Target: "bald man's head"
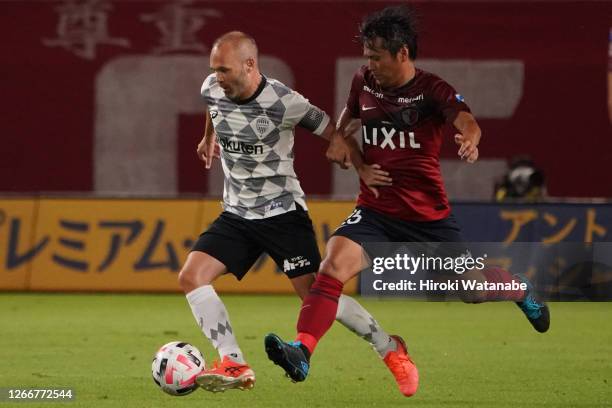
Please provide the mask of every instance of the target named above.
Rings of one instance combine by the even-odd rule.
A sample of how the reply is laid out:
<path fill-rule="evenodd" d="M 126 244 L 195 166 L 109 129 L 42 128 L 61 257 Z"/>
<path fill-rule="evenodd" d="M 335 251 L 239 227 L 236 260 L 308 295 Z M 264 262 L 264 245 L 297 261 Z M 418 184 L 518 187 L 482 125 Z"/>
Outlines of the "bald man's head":
<path fill-rule="evenodd" d="M 241 58 L 245 60 L 251 58 L 257 61 L 258 57 L 258 50 L 254 38 L 240 31 L 233 31 L 225 34 L 218 38 L 213 44 L 213 49 L 216 47 L 225 47 L 239 54 Z"/>
<path fill-rule="evenodd" d="M 246 99 L 254 93 L 261 79 L 258 66 L 258 50 L 255 40 L 250 36 L 244 33 L 237 31 L 233 31 L 225 34 L 218 38 L 213 44 L 210 57 L 210 65 L 211 69 L 216 75 L 218 82 L 223 89 L 227 97 L 233 100 L 237 100 Z"/>

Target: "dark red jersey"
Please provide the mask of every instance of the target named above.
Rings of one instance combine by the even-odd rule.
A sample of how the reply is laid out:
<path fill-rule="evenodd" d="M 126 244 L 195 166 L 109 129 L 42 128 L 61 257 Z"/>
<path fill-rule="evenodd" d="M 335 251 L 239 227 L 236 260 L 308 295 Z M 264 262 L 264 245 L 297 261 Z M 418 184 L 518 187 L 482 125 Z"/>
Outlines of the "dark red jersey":
<path fill-rule="evenodd" d="M 375 197 L 362 180 L 358 204 L 391 216 L 410 221 L 435 221 L 446 217 L 451 213 L 440 170 L 439 157 L 444 125 L 454 121 L 460 111 L 470 112 L 461 96 L 445 81 L 433 74 L 417 69 L 414 78 L 401 87 L 389 90 L 382 90 L 368 68 L 364 66 L 354 76 L 346 107 L 353 117 L 361 119 L 363 148 L 366 164 L 379 164 L 383 170 L 388 171 L 393 181 L 393 186 L 379 188 L 379 199 Z"/>

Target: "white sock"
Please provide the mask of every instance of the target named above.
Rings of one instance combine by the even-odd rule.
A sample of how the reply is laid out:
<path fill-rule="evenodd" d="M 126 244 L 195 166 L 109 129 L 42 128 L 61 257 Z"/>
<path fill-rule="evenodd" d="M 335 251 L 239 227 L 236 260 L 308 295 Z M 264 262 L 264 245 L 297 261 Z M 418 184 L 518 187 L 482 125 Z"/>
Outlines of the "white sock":
<path fill-rule="evenodd" d="M 245 363 L 242 353 L 238 345 L 231 326 L 226 308 L 214 289 L 211 285 L 204 285 L 188 293 L 186 297 L 195 318 L 203 333 L 211 342 L 218 352 L 221 357 L 228 356 L 233 360 L 239 363 Z"/>
<path fill-rule="evenodd" d="M 382 328 L 369 312 L 362 307 L 357 301 L 350 297 L 342 294 L 339 299 L 337 314 L 335 319 L 350 330 L 369 342 L 383 359 L 389 350 L 396 350 L 396 342 Z"/>

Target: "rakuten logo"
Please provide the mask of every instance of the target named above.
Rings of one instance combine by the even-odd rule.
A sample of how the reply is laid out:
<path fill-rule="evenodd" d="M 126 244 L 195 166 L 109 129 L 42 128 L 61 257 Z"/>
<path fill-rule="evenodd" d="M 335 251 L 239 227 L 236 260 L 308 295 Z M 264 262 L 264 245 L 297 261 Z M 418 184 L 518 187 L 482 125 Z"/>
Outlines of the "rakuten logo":
<path fill-rule="evenodd" d="M 232 141 L 225 138 L 219 138 L 219 143 L 224 150 L 228 152 L 234 153 L 255 154 L 263 154 L 263 145 L 259 144 L 255 145 L 245 143 L 241 141 Z"/>

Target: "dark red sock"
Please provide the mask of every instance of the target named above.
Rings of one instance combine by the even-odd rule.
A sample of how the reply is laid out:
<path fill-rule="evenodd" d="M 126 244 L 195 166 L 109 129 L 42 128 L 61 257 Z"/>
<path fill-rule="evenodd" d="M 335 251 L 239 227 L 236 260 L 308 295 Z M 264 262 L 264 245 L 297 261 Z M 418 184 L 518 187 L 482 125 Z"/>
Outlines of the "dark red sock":
<path fill-rule="evenodd" d="M 338 305 L 338 300 L 342 292 L 343 287 L 343 283 L 336 279 L 319 273 L 309 292 L 303 302 L 297 325 L 298 334 L 295 340 L 301 342 L 312 354 L 320 338 L 324 335 L 334 322 L 336 316 Z"/>
<path fill-rule="evenodd" d="M 514 282 L 521 283 L 523 282 L 506 270 L 498 267 L 493 267 L 482 270 L 487 282 L 494 283 L 510 283 Z M 522 301 L 525 296 L 525 291 L 520 289 L 515 290 L 487 290 L 486 297 L 486 301 L 499 301 L 503 300 Z"/>

